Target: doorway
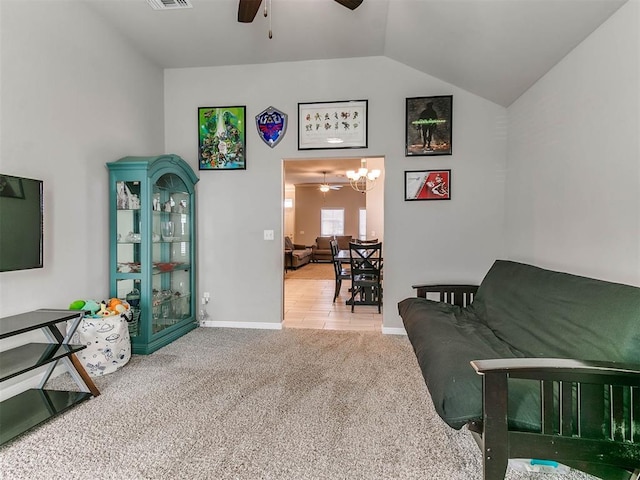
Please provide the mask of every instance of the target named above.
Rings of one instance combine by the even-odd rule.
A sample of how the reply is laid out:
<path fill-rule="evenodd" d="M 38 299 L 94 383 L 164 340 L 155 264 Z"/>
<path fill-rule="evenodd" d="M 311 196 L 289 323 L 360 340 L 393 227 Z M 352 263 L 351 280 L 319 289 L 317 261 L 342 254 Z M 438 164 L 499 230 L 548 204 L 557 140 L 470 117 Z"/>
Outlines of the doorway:
<path fill-rule="evenodd" d="M 360 169 L 362 157 L 340 158 L 283 159 L 283 186 L 282 230 L 296 246 L 311 247 L 322 233 L 333 232 L 358 238 L 377 238 L 382 242 L 384 237 L 384 157 L 366 157 L 368 169 L 381 169 L 381 175 L 373 188 L 364 193 L 357 192 L 351 187 L 345 171 Z M 333 302 L 335 287 L 335 275 L 332 262 L 324 257 L 294 268 L 283 270 L 283 327 L 343 330 L 382 331 L 382 314 L 378 314 L 376 306 L 356 306 L 354 313 L 346 302 L 349 297 L 350 280 L 343 280 L 338 298 Z M 337 211 L 330 215 L 332 226 L 327 224 L 327 211 Z M 321 185 L 329 186 L 324 191 L 319 190 Z M 324 210 L 325 222 L 321 221 Z"/>

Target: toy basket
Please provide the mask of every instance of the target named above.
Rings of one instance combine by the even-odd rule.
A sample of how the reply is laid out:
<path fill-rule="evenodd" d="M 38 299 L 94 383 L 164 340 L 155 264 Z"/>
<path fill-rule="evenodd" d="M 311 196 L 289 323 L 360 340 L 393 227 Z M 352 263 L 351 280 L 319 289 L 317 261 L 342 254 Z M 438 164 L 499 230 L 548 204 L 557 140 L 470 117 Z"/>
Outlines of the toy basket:
<path fill-rule="evenodd" d="M 72 340 L 73 343 L 83 344 L 88 347 L 75 354 L 91 377 L 96 377 L 111 373 L 122 367 L 131 359 L 131 347 L 129 329 L 129 320 L 133 315 L 130 307 L 126 305 L 127 309 L 125 312 L 96 318 L 88 317 L 83 318 Z"/>

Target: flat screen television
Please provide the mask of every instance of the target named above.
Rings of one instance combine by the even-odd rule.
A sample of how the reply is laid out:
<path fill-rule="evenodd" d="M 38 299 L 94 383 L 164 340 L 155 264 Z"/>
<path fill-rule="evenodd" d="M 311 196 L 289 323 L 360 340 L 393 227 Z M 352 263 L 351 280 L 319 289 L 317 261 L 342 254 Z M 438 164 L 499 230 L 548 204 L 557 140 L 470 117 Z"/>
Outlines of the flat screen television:
<path fill-rule="evenodd" d="M 0 174 L 0 272 L 39 268 L 43 268 L 43 181 Z"/>

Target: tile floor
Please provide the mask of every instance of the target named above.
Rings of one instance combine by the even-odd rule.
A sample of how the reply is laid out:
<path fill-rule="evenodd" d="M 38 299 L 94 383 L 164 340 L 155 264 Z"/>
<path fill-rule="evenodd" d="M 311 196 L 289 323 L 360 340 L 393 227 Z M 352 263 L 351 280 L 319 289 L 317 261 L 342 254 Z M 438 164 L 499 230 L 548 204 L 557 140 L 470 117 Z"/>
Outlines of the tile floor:
<path fill-rule="evenodd" d="M 351 307 L 345 303 L 349 296 L 350 281 L 343 281 L 340 294 L 335 303 L 332 302 L 334 293 L 335 280 L 285 279 L 284 286 L 285 295 L 283 328 L 301 328 L 343 330 L 374 331 L 381 332 L 382 324 L 382 314 L 378 314 L 377 306 L 356 306 L 354 313 L 351 313 Z"/>

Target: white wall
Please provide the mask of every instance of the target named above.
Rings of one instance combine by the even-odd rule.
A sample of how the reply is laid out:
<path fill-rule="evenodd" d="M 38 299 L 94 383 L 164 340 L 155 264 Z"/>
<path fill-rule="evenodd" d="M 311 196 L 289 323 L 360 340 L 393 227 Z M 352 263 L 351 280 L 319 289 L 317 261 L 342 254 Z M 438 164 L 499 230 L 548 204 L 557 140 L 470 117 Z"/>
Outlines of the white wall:
<path fill-rule="evenodd" d="M 0 317 L 43 307 L 66 308 L 71 301 L 80 298 L 104 298 L 108 296 L 108 176 L 105 163 L 127 155 L 145 155 L 163 153 L 163 71 L 152 65 L 133 50 L 116 31 L 102 22 L 84 2 L 1 0 L 0 5 L 1 65 L 1 95 L 0 169 L 2 173 L 45 180 L 44 269 L 0 273 Z"/>
<path fill-rule="evenodd" d="M 509 120 L 506 231 L 509 258 L 587 276 L 636 285 L 640 283 L 640 1 L 632 0 L 619 9 L 612 17 L 568 55 L 508 109 Z"/>
<path fill-rule="evenodd" d="M 296 243 L 310 246 L 314 244 L 317 237 L 321 235 L 321 211 L 325 208 L 333 208 L 342 209 L 344 215 L 343 234 L 357 238 L 359 223 L 359 210 L 366 207 L 366 197 L 349 186 L 336 190 L 332 190 L 326 193 L 320 192 L 317 185 L 298 185 L 296 189 L 295 201 L 296 205 L 295 217 L 296 233 Z"/>
<path fill-rule="evenodd" d="M 106 162 L 128 155 L 176 152 L 197 168 L 197 106 L 246 104 L 249 124 L 255 115 L 271 104 L 287 112 L 295 126 L 298 102 L 356 99 L 369 99 L 369 148 L 348 152 L 352 155 L 385 156 L 385 327 L 391 329 L 401 326 L 395 303 L 412 294 L 411 283 L 430 281 L 479 281 L 495 258 L 503 256 L 619 281 L 640 285 L 639 62 L 639 1 L 632 0 L 509 108 L 509 164 L 506 213 L 504 199 L 507 151 L 507 111 L 502 107 L 383 57 L 229 67 L 167 70 L 164 74 L 137 54 L 83 2 L 2 0 L 0 4 L 0 127 L 0 172 L 45 180 L 45 269 L 0 273 L 0 316 L 45 306 L 64 307 L 74 298 L 101 297 L 108 294 Z M 345 151 L 298 152 L 295 128 L 291 128 L 282 143 L 270 150 L 249 128 L 247 171 L 199 172 L 199 288 L 214 293 L 210 311 L 214 320 L 280 324 L 282 307 L 282 243 L 262 241 L 264 229 L 276 229 L 275 239 L 281 238 L 282 158 L 341 157 Z M 453 156 L 408 158 L 404 156 L 404 112 L 406 96 L 454 94 Z M 403 202 L 404 169 L 452 168 L 452 200 L 439 202 Z"/>
<path fill-rule="evenodd" d="M 166 150 L 181 155 L 197 170 L 197 107 L 204 106 L 247 105 L 247 171 L 201 171 L 198 186 L 199 289 L 213 293 L 208 310 L 215 322 L 257 322 L 278 326 L 282 317 L 282 262 L 281 241 L 263 241 L 263 229 L 274 229 L 276 239 L 281 238 L 282 193 L 281 158 L 344 157 L 345 150 L 297 151 L 297 102 L 369 99 L 369 149 L 347 151 L 349 155 L 384 156 L 385 284 L 384 327 L 391 330 L 402 326 L 397 311 L 397 301 L 414 294 L 411 283 L 427 281 L 479 281 L 495 259 L 503 254 L 504 180 L 506 153 L 506 109 L 386 58 L 366 58 L 209 68 L 173 69 L 165 70 L 165 114 Z M 404 158 L 404 129 L 405 97 L 453 94 L 453 156 Z M 452 168 L 453 200 L 437 202 L 403 202 L 404 169 Z M 260 141 L 252 126 L 255 115 L 271 105 L 288 113 L 292 127 L 274 150 Z"/>
<path fill-rule="evenodd" d="M 367 225 L 366 238 L 372 239 L 375 238 L 384 243 L 384 177 L 385 159 L 380 157 L 367 159 L 367 166 L 370 170 L 379 169 L 381 173 L 378 183 L 375 187 L 366 194 L 366 221 Z M 383 257 L 385 252 L 383 250 Z"/>
<path fill-rule="evenodd" d="M 296 205 L 295 200 L 296 187 L 293 185 L 284 185 L 284 198 L 292 202 L 292 207 L 288 208 L 284 208 L 283 213 L 283 235 L 289 236 L 294 243 L 299 243 L 295 237 L 296 228 L 295 227 L 295 209 Z"/>

